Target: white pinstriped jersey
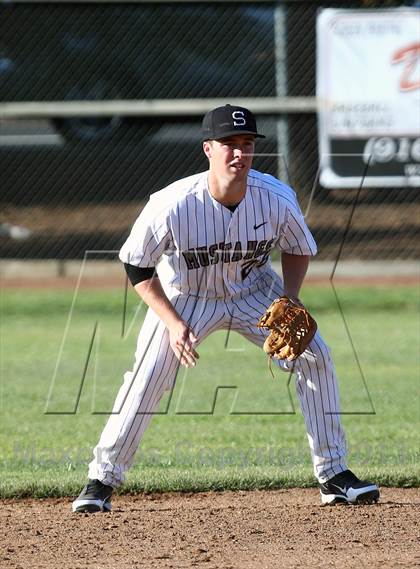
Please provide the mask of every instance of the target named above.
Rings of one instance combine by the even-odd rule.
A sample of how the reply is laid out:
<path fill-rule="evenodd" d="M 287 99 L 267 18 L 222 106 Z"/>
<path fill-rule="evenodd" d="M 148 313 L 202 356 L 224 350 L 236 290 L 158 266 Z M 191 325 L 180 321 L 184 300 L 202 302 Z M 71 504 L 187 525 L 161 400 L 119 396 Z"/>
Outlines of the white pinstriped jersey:
<path fill-rule="evenodd" d="M 139 267 L 156 267 L 162 283 L 191 295 L 220 298 L 246 294 L 251 291 L 271 268 L 270 252 L 275 248 L 287 253 L 301 255 L 315 255 L 316 244 L 305 222 L 297 201 L 295 192 L 289 187 L 270 175 L 250 170 L 248 177 L 246 195 L 233 212 L 215 200 L 208 190 L 208 171 L 178 181 L 158 192 L 154 193 L 136 221 L 128 238 L 120 252 L 120 260 Z"/>

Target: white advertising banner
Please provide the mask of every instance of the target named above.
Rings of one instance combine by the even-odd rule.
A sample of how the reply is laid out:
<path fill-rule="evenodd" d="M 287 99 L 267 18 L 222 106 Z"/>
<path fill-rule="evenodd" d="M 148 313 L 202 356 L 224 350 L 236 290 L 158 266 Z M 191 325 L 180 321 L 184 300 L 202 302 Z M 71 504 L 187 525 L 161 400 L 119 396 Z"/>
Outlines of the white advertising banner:
<path fill-rule="evenodd" d="M 364 186 L 377 187 L 413 186 L 420 185 L 420 9 L 414 8 L 368 10 L 328 9 L 320 11 L 317 20 L 317 82 L 320 170 L 320 182 L 326 188 L 357 187 L 363 181 Z"/>

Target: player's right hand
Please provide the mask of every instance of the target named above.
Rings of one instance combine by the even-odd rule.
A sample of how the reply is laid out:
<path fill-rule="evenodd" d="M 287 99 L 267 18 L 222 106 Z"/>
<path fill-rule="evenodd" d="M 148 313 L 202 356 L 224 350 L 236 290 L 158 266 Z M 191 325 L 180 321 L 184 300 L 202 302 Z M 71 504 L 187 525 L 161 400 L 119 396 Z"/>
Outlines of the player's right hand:
<path fill-rule="evenodd" d="M 180 363 L 187 368 L 194 367 L 196 364 L 196 360 L 199 359 L 199 355 L 194 348 L 194 344 L 198 341 L 190 327 L 183 321 L 179 321 L 174 325 L 168 328 L 170 345 Z"/>

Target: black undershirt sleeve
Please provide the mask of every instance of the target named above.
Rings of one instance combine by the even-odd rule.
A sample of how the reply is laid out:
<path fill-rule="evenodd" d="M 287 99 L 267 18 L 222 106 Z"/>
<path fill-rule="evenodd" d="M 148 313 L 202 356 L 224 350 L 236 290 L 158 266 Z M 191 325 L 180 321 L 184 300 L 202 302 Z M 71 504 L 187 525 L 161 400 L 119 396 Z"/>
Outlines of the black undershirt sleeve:
<path fill-rule="evenodd" d="M 155 273 L 155 267 L 147 268 L 138 267 L 124 262 L 124 266 L 128 277 L 132 285 L 134 286 L 142 281 L 150 279 Z"/>

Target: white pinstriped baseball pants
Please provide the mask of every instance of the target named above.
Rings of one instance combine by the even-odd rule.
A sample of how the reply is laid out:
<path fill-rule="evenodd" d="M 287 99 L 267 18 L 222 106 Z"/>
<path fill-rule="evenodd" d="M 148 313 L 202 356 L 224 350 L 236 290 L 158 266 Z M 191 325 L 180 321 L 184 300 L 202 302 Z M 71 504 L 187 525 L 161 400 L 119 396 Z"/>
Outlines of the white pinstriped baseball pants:
<path fill-rule="evenodd" d="M 142 437 L 165 390 L 171 389 L 174 385 L 179 364 L 170 346 L 167 330 L 154 313 L 149 309 L 139 335 L 133 370 L 124 374 L 124 382 L 119 391 L 111 414 L 94 451 L 94 458 L 89 466 L 89 478 L 101 480 L 105 484 L 116 487 L 122 484 L 126 473 L 132 463 Z M 295 361 L 296 386 L 301 408 L 305 421 L 315 475 L 320 482 L 324 482 L 336 474 L 346 469 L 346 449 L 344 433 L 340 423 L 338 389 L 336 377 L 329 350 L 318 332 L 309 347 L 302 356 Z M 255 324 L 264 310 L 274 299 L 282 294 L 282 280 L 273 273 L 267 275 L 265 287 L 243 298 L 216 299 L 181 295 L 178 290 L 171 300 L 179 314 L 192 328 L 199 342 L 215 330 L 228 329 L 238 332 L 255 344 L 262 346 L 266 333 L 257 328 Z M 280 366 L 288 372 L 291 364 L 277 360 Z"/>

